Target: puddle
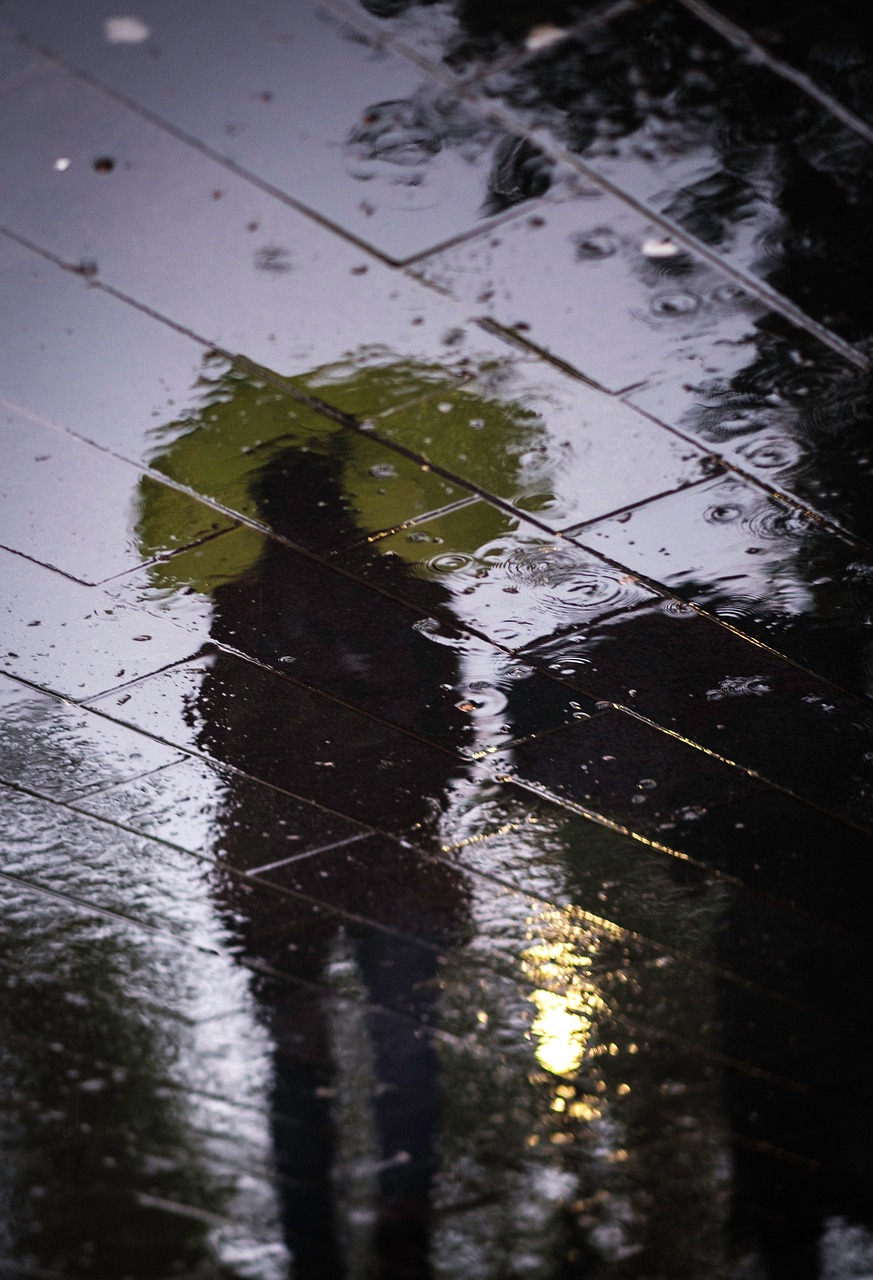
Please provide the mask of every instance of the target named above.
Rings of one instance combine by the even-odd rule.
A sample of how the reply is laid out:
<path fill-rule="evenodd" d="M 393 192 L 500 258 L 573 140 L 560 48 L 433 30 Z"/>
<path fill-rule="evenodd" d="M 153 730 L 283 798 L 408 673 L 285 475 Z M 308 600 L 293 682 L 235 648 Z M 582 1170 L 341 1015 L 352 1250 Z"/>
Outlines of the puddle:
<path fill-rule="evenodd" d="M 177 9 L 153 0 L 125 15 L 91 0 L 74 17 L 59 0 L 8 0 L 2 9 L 7 209 L 0 272 L 14 304 L 2 323 L 6 481 L 0 552 L 7 622 L 0 685 L 1 1149 L 7 1160 L 0 1270 L 11 1275 L 251 1280 L 407 1278 L 842 1280 L 867 1266 L 867 1015 L 855 978 L 870 966 L 866 921 L 873 758 L 870 741 L 868 390 L 850 350 L 816 336 L 817 320 L 854 339 L 868 331 L 863 278 L 868 142 L 802 87 L 738 52 L 688 9 L 556 2 L 538 6 L 378 0 Z M 752 21 L 757 39 L 815 79 L 842 59 L 848 105 L 863 91 L 841 7 L 814 26 L 768 5 Z M 623 189 L 607 195 L 544 154 L 557 140 Z M 663 232 L 663 213 L 730 260 L 735 276 Z M 761 301 L 764 281 L 803 308 L 790 324 Z M 13 39 L 19 27 L 57 50 L 83 77 Z M 487 113 L 502 103 L 518 113 L 518 129 Z"/>

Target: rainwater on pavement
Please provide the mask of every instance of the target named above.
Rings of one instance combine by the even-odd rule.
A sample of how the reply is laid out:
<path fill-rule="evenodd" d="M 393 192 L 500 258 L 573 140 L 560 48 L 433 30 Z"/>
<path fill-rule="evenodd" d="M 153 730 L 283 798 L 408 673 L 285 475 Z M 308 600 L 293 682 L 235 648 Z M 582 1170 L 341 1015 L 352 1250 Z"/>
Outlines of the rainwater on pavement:
<path fill-rule="evenodd" d="M 873 444 L 871 436 L 873 65 L 860 4 L 730 0 L 134 0 L 0 0 L 0 706 L 0 1280 L 869 1280 L 873 1273 L 873 1093 L 870 1088 L 873 844 Z"/>

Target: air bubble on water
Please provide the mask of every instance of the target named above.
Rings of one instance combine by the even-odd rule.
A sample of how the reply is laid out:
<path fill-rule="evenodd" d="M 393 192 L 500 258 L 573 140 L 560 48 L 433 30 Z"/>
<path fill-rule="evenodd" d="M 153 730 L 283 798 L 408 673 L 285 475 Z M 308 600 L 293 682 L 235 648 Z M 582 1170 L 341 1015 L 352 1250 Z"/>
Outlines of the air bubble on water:
<path fill-rule="evenodd" d="M 471 418 L 469 421 L 469 426 L 474 429 L 479 429 L 483 428 L 485 424 L 484 419 L 480 418 Z"/>
<path fill-rule="evenodd" d="M 396 469 L 392 463 L 388 462 L 382 462 L 373 465 L 369 470 L 369 474 L 377 478 L 394 478 L 397 474 Z"/>
<path fill-rule="evenodd" d="M 444 414 L 452 411 L 453 406 L 451 402 L 444 401 L 437 404 L 437 408 L 439 412 Z"/>

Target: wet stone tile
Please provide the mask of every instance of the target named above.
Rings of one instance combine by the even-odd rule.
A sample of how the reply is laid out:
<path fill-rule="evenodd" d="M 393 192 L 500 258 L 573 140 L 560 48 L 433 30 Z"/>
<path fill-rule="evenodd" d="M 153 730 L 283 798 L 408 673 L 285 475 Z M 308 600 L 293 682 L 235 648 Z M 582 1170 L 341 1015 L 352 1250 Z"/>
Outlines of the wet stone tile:
<path fill-rule="evenodd" d="M 290 980 L 309 983 L 323 982 L 331 960 L 347 938 L 355 941 L 368 970 L 370 998 L 391 1013 L 412 1019 L 422 1027 L 438 1024 L 438 974 L 441 956 L 435 941 L 425 935 L 423 925 L 411 936 L 395 931 L 386 923 L 384 894 L 381 909 L 374 908 L 373 918 L 297 892 L 251 878 L 218 878 L 225 909 L 237 912 L 236 942 L 244 958 Z M 445 912 L 454 935 L 462 934 L 464 918 L 450 915 L 454 904 L 437 903 L 434 910 Z"/>
<path fill-rule="evenodd" d="M 465 231 L 481 220 L 549 190 L 552 164 L 537 148 L 490 122 L 439 82 L 312 0 L 299 0 L 292 13 L 277 3 L 261 3 L 252 14 L 204 4 L 182 13 L 152 0 L 139 6 L 139 20 L 150 28 L 150 37 L 133 47 L 106 42 L 103 3 L 89 5 L 88 21 L 70 23 L 64 5 L 47 2 L 28 9 L 9 7 L 3 16 L 8 30 L 23 32 L 137 104 L 291 199 L 298 201 L 392 259 L 401 260 Z M 288 269 L 286 252 L 269 261 L 276 272 Z M 191 22 L 202 32 L 196 45 L 189 38 Z"/>
<path fill-rule="evenodd" d="M 0 677 L 0 706 L 3 712 L 0 727 L 0 774 L 4 781 L 28 787 L 47 795 L 68 796 L 116 784 L 160 768 L 179 759 L 178 753 L 134 731 L 98 719 L 85 710 L 17 683 L 5 677 Z"/>
<path fill-rule="evenodd" d="M 628 407 L 563 374 L 543 362 L 519 362 L 492 386 L 474 382 L 377 421 L 377 432 L 535 516 L 557 530 L 651 496 L 652 492 L 678 489 L 707 475 L 707 455 L 658 428 Z"/>
<path fill-rule="evenodd" d="M 172 669 L 93 703 L 95 710 L 245 773 L 359 821 L 377 824 L 393 831 L 407 830 L 430 819 L 432 805 L 457 768 L 451 755 L 227 653 L 215 657 Z"/>
<path fill-rule="evenodd" d="M 797 907 L 859 934 L 864 932 L 866 895 L 863 888 L 870 876 L 870 834 L 843 824 L 792 797 L 765 790 L 704 813 L 687 815 L 661 824 L 659 839 L 677 846 L 714 869 L 736 877 L 761 892 L 796 903 Z"/>
<path fill-rule="evenodd" d="M 200 401 L 197 386 L 203 360 L 203 346 L 101 291 L 90 288 L 86 280 L 64 270 L 9 240 L 0 236 L 0 268 L 5 288 L 18 299 L 16 309 L 4 309 L 0 322 L 0 345 L 4 366 L 4 395 L 13 407 L 31 413 L 135 459 L 142 454 L 142 439 L 155 422 L 168 421 L 196 409 Z"/>
<path fill-rule="evenodd" d="M 208 428 L 225 442 L 218 454 L 227 465 L 232 444 L 242 450 L 305 427 L 332 429 L 267 378 L 275 376 L 259 366 L 217 358 L 187 336 L 90 285 L 90 278 L 65 271 L 9 240 L 0 238 L 0 266 L 6 287 L 20 302 L 0 319 L 0 345 L 7 373 L 3 390 L 11 403 L 133 459 L 163 457 L 173 440 Z M 420 398 L 473 373 L 488 375 L 515 359 L 507 345 L 475 326 L 452 304 L 373 263 L 363 263 L 359 253 L 343 263 L 344 247 L 302 217 L 293 241 L 318 249 L 300 265 L 307 277 L 289 315 L 288 300 L 271 295 L 282 313 L 271 330 L 288 336 L 288 342 L 262 344 L 261 356 L 295 387 L 346 412 L 365 417 Z M 230 348 L 257 355 L 259 341 L 240 310 L 248 296 L 255 297 L 259 324 L 268 304 L 250 294 L 248 279 L 226 287 L 229 323 L 243 322 L 244 329 L 222 335 Z M 175 274 L 164 271 L 177 243 L 175 231 L 158 263 L 151 263 L 142 281 L 120 281 L 140 289 L 140 297 L 173 311 L 170 301 L 148 292 L 195 272 L 194 245 Z M 140 253 L 149 252 L 158 215 L 137 233 L 135 211 L 123 210 L 113 233 L 121 238 L 125 225 L 136 238 L 135 250 L 121 243 L 119 253 L 125 272 L 133 268 Z M 203 263 L 203 287 L 214 292 L 221 285 L 212 256 Z M 66 200 L 59 234 L 80 225 L 91 226 L 96 215 L 89 212 L 82 223 L 69 223 Z M 340 319 L 329 298 L 349 294 Z M 213 318 L 221 308 L 213 295 L 204 314 Z M 226 264 L 234 259 L 216 246 L 215 253 Z M 197 462 L 199 437 L 194 437 L 191 462 Z M 211 481 L 221 481 L 221 466 L 210 471 Z M 347 274 L 364 265 L 364 274 Z M 190 316 L 195 328 L 202 315 Z"/>
<path fill-rule="evenodd" d="M 191 655 L 191 637 L 171 622 L 122 605 L 98 588 L 84 586 L 12 553 L 0 551 L 0 566 L 4 587 L 4 651 L 0 657 L 0 666 L 10 674 L 76 700 L 82 699 Z"/>
<path fill-rule="evenodd" d="M 383 835 L 368 835 L 337 848 L 305 853 L 282 864 L 253 874 L 343 910 L 364 916 L 413 936 L 423 936 L 438 945 L 446 946 L 462 931 L 467 893 L 463 869 L 425 858 L 419 851 Z"/>
<path fill-rule="evenodd" d="M 112 589 L 117 598 L 166 616 L 190 631 L 192 650 L 205 641 L 216 641 L 275 669 L 279 673 L 448 748 L 473 751 L 492 741 L 509 741 L 570 720 L 583 709 L 583 701 L 528 669 L 520 670 L 494 647 L 379 593 L 322 560 L 302 556 L 248 528 L 151 567 L 147 576 L 120 580 Z M 399 563 L 393 585 L 385 574 L 379 586 L 403 596 L 408 571 Z M 435 584 L 428 603 L 438 610 L 444 594 Z M 308 515 L 302 500 L 292 517 L 306 525 Z M 500 719 L 511 689 L 511 724 Z M 339 520 L 328 519 L 328 529 L 341 533 Z M 296 529 L 285 527 L 280 532 L 291 537 Z"/>
<path fill-rule="evenodd" d="M 655 379 L 690 385 L 716 376 L 730 377 L 744 367 L 744 344 L 752 338 L 763 307 L 714 269 L 685 255 L 678 259 L 652 257 L 645 248 L 662 234 L 619 200 L 590 187 L 583 195 L 546 205 L 535 215 L 518 215 L 492 232 L 428 257 L 410 268 L 422 277 L 450 291 L 536 343 L 613 392 Z"/>
<path fill-rule="evenodd" d="M 701 444 L 860 533 L 870 533 L 869 383 L 853 365 L 812 337 L 771 313 L 732 281 L 684 253 L 666 258 L 651 255 L 662 235 L 612 197 L 593 194 L 549 205 L 533 219 L 522 215 L 485 236 L 436 254 L 415 266 L 417 272 L 482 309 L 563 360 L 588 377 Z"/>
<path fill-rule="evenodd" d="M 765 324 L 758 325 L 747 353 L 747 363 L 732 376 L 707 379 L 690 388 L 656 381 L 629 393 L 628 399 L 660 420 L 673 423 L 766 484 L 790 494 L 844 528 L 870 539 L 871 462 L 867 426 L 870 414 L 870 386 L 867 377 L 820 344 L 770 317 Z M 693 390 L 693 403 L 688 402 L 688 392 Z"/>
<path fill-rule="evenodd" d="M 155 431 L 149 461 L 154 469 L 233 510 L 269 526 L 294 543 L 325 552 L 363 540 L 366 536 L 440 509 L 471 496 L 462 484 L 453 484 L 373 438 L 303 406 L 287 394 L 252 379 L 238 379 L 232 373 L 213 382 L 202 412 L 185 422 L 175 423 Z M 186 502 L 184 495 L 151 490 L 143 495 L 142 508 L 147 521 L 153 502 L 161 517 L 154 531 L 159 535 L 164 524 L 182 520 L 173 508 Z M 298 499 L 291 508 L 286 499 L 291 487 Z"/>
<path fill-rule="evenodd" d="M 664 821 L 761 790 L 761 786 L 741 772 L 618 711 L 608 712 L 583 723 L 518 747 L 512 771 L 520 780 L 542 786 L 638 832 L 654 834 Z"/>
<path fill-rule="evenodd" d="M 161 844 L 132 835 L 121 835 L 117 828 L 44 802 L 43 816 L 36 809 L 36 821 L 40 828 L 27 843 L 19 826 L 12 841 L 4 845 L 0 870 L 21 882 L 83 901 L 95 907 L 132 919 L 148 927 L 162 929 L 193 945 L 209 946 L 222 931 L 203 908 L 203 863 Z M 14 822 L 21 810 L 15 796 L 5 795 L 3 806 Z M 30 797 L 23 797 L 25 809 L 31 809 Z M 51 823 L 46 825 L 44 815 L 48 815 Z"/>
<path fill-rule="evenodd" d="M 700 744 L 836 812 L 860 822 L 873 818 L 870 763 L 873 758 L 873 709 L 831 685 L 801 671 L 765 649 L 677 602 L 657 601 L 538 646 L 523 655 L 593 697 L 616 701 Z"/>
<path fill-rule="evenodd" d="M 366 830 L 329 812 L 238 775 L 229 775 L 207 763 L 189 759 L 134 781 L 97 792 L 76 801 L 76 807 L 168 841 L 196 854 L 223 858 L 234 870 L 246 871 L 327 846 L 338 846 L 367 834 Z"/>
<path fill-rule="evenodd" d="M 388 585 L 403 563 L 409 566 L 402 595 L 413 603 L 432 601 L 434 586 L 441 587 L 445 603 L 460 625 L 475 628 L 497 644 L 514 649 L 583 621 L 609 615 L 649 595 L 631 574 L 622 574 L 564 542 L 487 503 L 480 501 L 411 529 L 398 531 L 344 557 L 344 563 L 351 571 L 379 586 Z"/>
<path fill-rule="evenodd" d="M 469 871 L 544 897 L 583 917 L 599 918 L 650 946 L 653 964 L 667 955 L 682 963 L 713 963 L 715 941 L 729 905 L 742 900 L 744 881 L 760 889 L 759 876 L 744 876 L 749 860 L 732 872 L 729 859 L 688 861 L 620 833 L 548 801 L 509 786 L 472 807 L 452 834 L 456 842 L 446 847 L 443 856 Z M 659 825 L 658 841 L 670 847 L 672 831 L 690 828 L 691 819 Z M 774 909 L 791 912 L 792 902 L 783 899 Z M 722 872 L 733 876 L 731 881 L 718 878 Z"/>
<path fill-rule="evenodd" d="M 3 930 L 4 964 L 0 970 L 4 1056 L 3 1123 L 17 1126 L 15 1177 L 8 1202 L 17 1230 L 4 1259 L 13 1274 L 54 1274 L 54 1264 L 87 1259 L 87 1267 L 135 1276 L 166 1274 L 200 1261 L 210 1270 L 217 1261 L 213 1233 L 217 1220 L 232 1224 L 235 1245 L 262 1251 L 277 1215 L 268 1177 L 271 1146 L 268 1122 L 269 1061 L 267 1041 L 253 1013 L 247 975 L 229 956 L 187 947 L 167 933 L 139 929 L 130 923 L 6 882 L 0 888 L 0 926 Z M 235 1142 L 245 1146 L 244 1161 L 232 1155 Z M 125 874 L 123 861 L 116 866 L 116 887 Z M 153 1204 L 166 1206 L 157 1217 Z"/>
<path fill-rule="evenodd" d="M 71 436 L 13 412 L 5 412 L 0 420 L 0 443 L 8 468 L 0 500 L 0 544 L 90 584 L 126 570 L 144 559 L 138 535 L 137 473 L 123 462 Z M 180 520 L 178 530 L 167 529 L 152 554 L 163 555 L 183 545 L 178 537 L 204 538 L 229 524 L 221 515 L 179 494 Z"/>
<path fill-rule="evenodd" d="M 679 4 L 665 4 L 656 11 L 635 10 L 593 27 L 482 83 L 486 91 L 514 109 L 527 128 L 547 134 L 582 157 L 595 170 L 718 251 L 736 265 L 787 295 L 805 312 L 851 340 L 865 339 L 873 324 L 865 289 L 860 286 L 869 252 L 870 144 L 794 85 L 748 57 Z"/>
<path fill-rule="evenodd" d="M 801 513 L 779 503 L 735 477 L 713 481 L 579 530 L 577 540 L 662 583 L 683 597 L 705 607 L 739 630 L 849 690 L 864 695 L 869 691 L 867 626 L 871 605 L 869 587 L 871 568 L 867 556 L 851 543 L 824 530 Z"/>

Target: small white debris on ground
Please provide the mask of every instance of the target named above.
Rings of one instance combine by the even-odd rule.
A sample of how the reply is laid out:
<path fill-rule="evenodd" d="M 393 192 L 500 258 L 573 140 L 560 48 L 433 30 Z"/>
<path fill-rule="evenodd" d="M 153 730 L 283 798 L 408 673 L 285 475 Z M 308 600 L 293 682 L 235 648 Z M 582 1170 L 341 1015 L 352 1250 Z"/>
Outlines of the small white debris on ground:
<path fill-rule="evenodd" d="M 116 16 L 106 19 L 104 26 L 105 39 L 110 43 L 117 44 L 136 44 L 145 41 L 151 33 L 149 27 L 138 18 L 131 16 Z"/>
<path fill-rule="evenodd" d="M 651 237 L 644 240 L 642 247 L 642 253 L 646 256 L 652 258 L 666 258 L 676 256 L 679 252 L 679 248 L 671 239 L 664 237 Z"/>
<path fill-rule="evenodd" d="M 530 51 L 538 51 L 546 48 L 559 41 L 567 34 L 566 29 L 552 24 L 537 24 L 530 29 L 524 41 L 525 48 Z"/>

